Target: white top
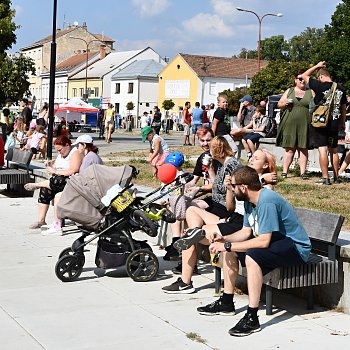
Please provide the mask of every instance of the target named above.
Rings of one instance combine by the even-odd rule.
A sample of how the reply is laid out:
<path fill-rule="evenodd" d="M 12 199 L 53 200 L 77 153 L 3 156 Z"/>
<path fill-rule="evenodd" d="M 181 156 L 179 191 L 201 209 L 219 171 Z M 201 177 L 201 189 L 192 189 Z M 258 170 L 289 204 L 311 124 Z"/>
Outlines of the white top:
<path fill-rule="evenodd" d="M 66 170 L 70 168 L 70 165 L 73 153 L 77 151 L 77 147 L 73 147 L 69 153 L 64 159 L 61 155 L 61 154 L 58 155 L 55 161 L 55 168 L 58 170 Z"/>

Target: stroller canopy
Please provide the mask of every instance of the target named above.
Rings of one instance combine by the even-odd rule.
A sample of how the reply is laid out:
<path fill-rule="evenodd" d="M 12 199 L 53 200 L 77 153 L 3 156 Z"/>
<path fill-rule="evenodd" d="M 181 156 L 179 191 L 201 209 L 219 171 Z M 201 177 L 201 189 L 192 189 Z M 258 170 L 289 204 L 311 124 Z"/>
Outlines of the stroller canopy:
<path fill-rule="evenodd" d="M 57 209 L 58 218 L 63 219 L 67 218 L 81 224 L 85 227 L 93 229 L 97 228 L 101 220 L 105 216 L 101 213 L 105 207 L 100 199 L 106 194 L 108 189 L 114 185 L 118 184 L 122 187 L 128 186 L 132 178 L 134 168 L 128 165 L 116 167 L 110 167 L 97 164 L 93 164 L 86 169 L 81 173 L 74 175 L 68 180 L 58 204 Z"/>

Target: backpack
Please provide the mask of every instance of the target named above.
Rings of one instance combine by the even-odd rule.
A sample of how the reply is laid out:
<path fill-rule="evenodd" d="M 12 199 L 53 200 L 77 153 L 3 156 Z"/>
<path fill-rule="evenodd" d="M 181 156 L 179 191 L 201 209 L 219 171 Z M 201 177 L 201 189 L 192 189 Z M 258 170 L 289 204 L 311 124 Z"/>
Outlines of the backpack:
<path fill-rule="evenodd" d="M 277 133 L 277 123 L 274 117 L 267 116 L 268 122 L 266 126 L 265 131 L 266 135 L 265 138 L 271 138 L 276 137 Z"/>

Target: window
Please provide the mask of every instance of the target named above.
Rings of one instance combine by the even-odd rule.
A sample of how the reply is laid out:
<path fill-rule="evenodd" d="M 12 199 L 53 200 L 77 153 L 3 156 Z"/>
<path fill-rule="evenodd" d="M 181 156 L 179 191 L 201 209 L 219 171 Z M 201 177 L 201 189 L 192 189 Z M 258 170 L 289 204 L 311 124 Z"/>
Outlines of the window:
<path fill-rule="evenodd" d="M 94 90 L 94 95 L 96 98 L 99 97 L 99 87 L 95 87 Z"/>
<path fill-rule="evenodd" d="M 146 103 L 146 107 L 149 107 L 151 105 L 148 103 Z"/>
<path fill-rule="evenodd" d="M 212 81 L 209 86 L 209 94 L 212 95 L 217 95 L 217 90 L 216 83 L 212 83 Z"/>
<path fill-rule="evenodd" d="M 84 93 L 84 88 L 80 88 L 79 90 L 80 94 L 80 97 L 83 97 Z"/>
<path fill-rule="evenodd" d="M 115 94 L 120 94 L 120 83 L 116 83 L 115 86 Z"/>
<path fill-rule="evenodd" d="M 77 88 L 73 88 L 72 91 L 72 93 L 73 97 L 77 97 Z"/>
<path fill-rule="evenodd" d="M 134 83 L 129 83 L 128 86 L 128 93 L 131 93 L 129 94 L 133 93 L 134 85 Z"/>

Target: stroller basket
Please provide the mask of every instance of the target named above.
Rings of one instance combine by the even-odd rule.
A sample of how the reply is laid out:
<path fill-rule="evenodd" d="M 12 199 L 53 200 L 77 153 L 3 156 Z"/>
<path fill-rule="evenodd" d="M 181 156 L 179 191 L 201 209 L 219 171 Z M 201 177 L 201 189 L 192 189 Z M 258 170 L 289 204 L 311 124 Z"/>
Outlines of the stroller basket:
<path fill-rule="evenodd" d="M 125 265 L 128 256 L 130 255 L 129 246 L 125 244 L 119 242 L 113 243 L 104 239 L 99 239 L 98 241 L 96 254 L 95 261 L 96 266 L 103 269 L 114 268 Z"/>
<path fill-rule="evenodd" d="M 111 204 L 111 205 L 116 211 L 120 213 L 128 207 L 134 200 L 134 198 L 131 193 L 127 190 L 118 195 L 117 197 Z"/>

